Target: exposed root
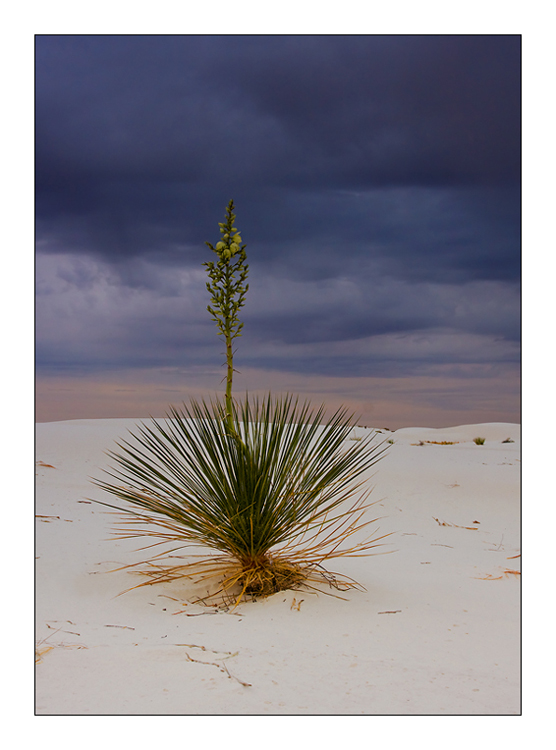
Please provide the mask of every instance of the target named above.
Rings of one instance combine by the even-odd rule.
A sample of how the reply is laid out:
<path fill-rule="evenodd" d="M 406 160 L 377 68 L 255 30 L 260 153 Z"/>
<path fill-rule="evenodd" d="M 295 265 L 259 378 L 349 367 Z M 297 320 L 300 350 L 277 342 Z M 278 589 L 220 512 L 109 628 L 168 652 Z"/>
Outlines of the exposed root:
<path fill-rule="evenodd" d="M 516 577 L 521 576 L 521 572 L 517 570 L 509 569 L 503 569 L 503 575 L 495 576 L 491 574 L 487 574 L 486 576 L 480 577 L 474 577 L 480 580 L 501 580 L 505 577 L 512 576 Z"/>
<path fill-rule="evenodd" d="M 442 521 L 442 522 L 437 518 L 433 517 L 436 522 L 441 526 L 446 527 L 461 528 L 469 530 L 478 530 L 478 527 L 471 527 L 458 525 L 449 523 Z M 479 523 L 475 521 L 474 521 L 473 523 Z"/>
<path fill-rule="evenodd" d="M 54 632 L 37 642 L 35 649 L 35 664 L 39 664 L 42 663 L 42 657 L 51 651 L 56 648 L 67 648 L 86 649 L 87 647 L 81 644 L 67 644 L 63 643 L 50 644 L 46 644 L 46 640 L 62 630 L 58 627 Z M 46 627 L 50 627 L 48 623 Z M 69 631 L 61 631 L 65 632 Z"/>
<path fill-rule="evenodd" d="M 224 583 L 224 587 L 228 588 L 237 583 L 245 594 L 263 598 L 283 590 L 298 588 L 307 577 L 307 571 L 300 565 L 291 564 L 286 561 L 274 560 L 265 556 L 261 561 L 250 564 L 245 562 L 240 567 L 239 572 L 232 574 Z"/>

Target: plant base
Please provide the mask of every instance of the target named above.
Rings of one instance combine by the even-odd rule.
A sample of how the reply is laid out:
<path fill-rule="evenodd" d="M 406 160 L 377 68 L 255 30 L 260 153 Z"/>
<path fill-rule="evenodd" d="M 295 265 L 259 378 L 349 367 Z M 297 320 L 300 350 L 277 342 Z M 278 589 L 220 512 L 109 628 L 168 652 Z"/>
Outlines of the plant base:
<path fill-rule="evenodd" d="M 307 573 L 302 567 L 284 562 L 265 559 L 259 563 L 244 565 L 237 578 L 237 582 L 244 593 L 256 597 L 266 597 L 281 591 L 298 587 L 307 579 Z"/>
<path fill-rule="evenodd" d="M 247 599 L 267 598 L 281 591 L 303 588 L 330 595 L 322 586 L 341 591 L 356 589 L 364 590 L 364 587 L 349 577 L 330 572 L 314 561 L 306 561 L 292 562 L 284 559 L 267 557 L 260 561 L 242 564 L 234 558 L 227 556 L 208 556 L 178 565 L 162 562 L 147 561 L 126 566 L 117 570 L 127 569 L 148 579 L 128 589 L 122 593 L 145 586 L 190 580 L 198 590 L 201 584 L 207 592 L 206 596 L 196 597 L 192 603 L 200 603 L 213 606 L 220 604 L 225 606 L 236 605 Z"/>

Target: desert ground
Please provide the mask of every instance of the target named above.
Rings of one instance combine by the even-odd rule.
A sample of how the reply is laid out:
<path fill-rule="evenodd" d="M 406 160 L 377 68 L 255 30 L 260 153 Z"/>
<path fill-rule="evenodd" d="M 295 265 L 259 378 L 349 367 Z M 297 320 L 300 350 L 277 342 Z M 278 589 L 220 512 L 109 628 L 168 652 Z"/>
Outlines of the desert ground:
<path fill-rule="evenodd" d="M 112 539 L 113 517 L 91 499 L 107 499 L 90 481 L 110 465 L 105 453 L 141 420 L 113 419 L 42 423 L 36 426 L 36 489 L 35 586 L 36 642 L 35 711 L 37 715 L 519 715 L 521 710 L 520 568 L 521 552 L 520 499 L 520 426 L 495 422 L 438 429 L 413 427 L 390 432 L 382 428 L 376 438 L 394 441 L 387 454 L 368 474 L 377 534 L 390 534 L 375 556 L 331 561 L 328 567 L 359 582 L 362 588 L 340 593 L 323 585 L 321 591 L 298 589 L 230 607 L 206 606 L 195 601 L 200 593 L 194 582 L 184 580 L 121 592 L 136 584 L 136 575 L 126 570 L 112 571 L 137 560 L 139 541 Z M 365 436 L 369 428 L 356 427 L 351 440 Z"/>

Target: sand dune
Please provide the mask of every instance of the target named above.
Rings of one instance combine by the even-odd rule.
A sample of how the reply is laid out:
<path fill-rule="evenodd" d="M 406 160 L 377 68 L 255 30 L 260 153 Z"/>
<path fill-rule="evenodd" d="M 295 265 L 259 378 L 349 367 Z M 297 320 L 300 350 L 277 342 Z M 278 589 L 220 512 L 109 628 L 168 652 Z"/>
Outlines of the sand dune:
<path fill-rule="evenodd" d="M 191 603 L 195 592 L 187 581 L 139 589 L 117 596 L 136 581 L 130 572 L 106 572 L 137 559 L 135 542 L 110 540 L 111 517 L 86 499 L 101 496 L 88 480 L 109 465 L 104 452 L 138 420 L 76 420 L 36 425 L 36 634 L 38 662 L 36 668 L 36 714 L 452 714 L 516 714 L 520 713 L 520 430 L 516 424 L 477 424 L 443 429 L 409 428 L 381 434 L 395 443 L 370 476 L 381 534 L 393 532 L 382 555 L 335 562 L 334 569 L 358 580 L 367 590 L 344 593 L 342 598 L 302 590 L 285 592 L 226 611 Z M 474 437 L 485 437 L 484 445 L 475 445 Z M 354 438 L 366 431 L 357 427 Z"/>

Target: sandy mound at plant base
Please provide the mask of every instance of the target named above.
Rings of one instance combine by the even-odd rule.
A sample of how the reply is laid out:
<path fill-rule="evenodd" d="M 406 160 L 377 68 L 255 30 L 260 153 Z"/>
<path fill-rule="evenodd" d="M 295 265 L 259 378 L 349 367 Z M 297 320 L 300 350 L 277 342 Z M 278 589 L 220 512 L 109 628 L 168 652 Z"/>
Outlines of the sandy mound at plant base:
<path fill-rule="evenodd" d="M 136 424 L 137 420 L 80 420 L 37 425 L 36 577 L 37 621 L 36 713 L 41 714 L 515 714 L 520 712 L 519 554 L 520 429 L 516 424 L 480 424 L 445 429 L 409 428 L 378 436 L 395 441 L 388 455 L 374 467 L 371 483 L 381 534 L 393 532 L 381 556 L 337 561 L 334 569 L 359 581 L 367 590 L 343 593 L 344 600 L 303 590 L 281 592 L 267 599 L 246 602 L 228 611 L 192 603 L 202 591 L 188 580 L 118 594 L 135 582 L 129 572 L 107 573 L 109 569 L 136 561 L 139 543 L 110 541 L 111 517 L 86 499 L 98 495 L 88 479 L 108 466 L 104 451 Z M 352 438 L 362 437 L 366 430 L 356 427 Z M 474 444 L 474 437 L 486 438 L 483 446 Z"/>

